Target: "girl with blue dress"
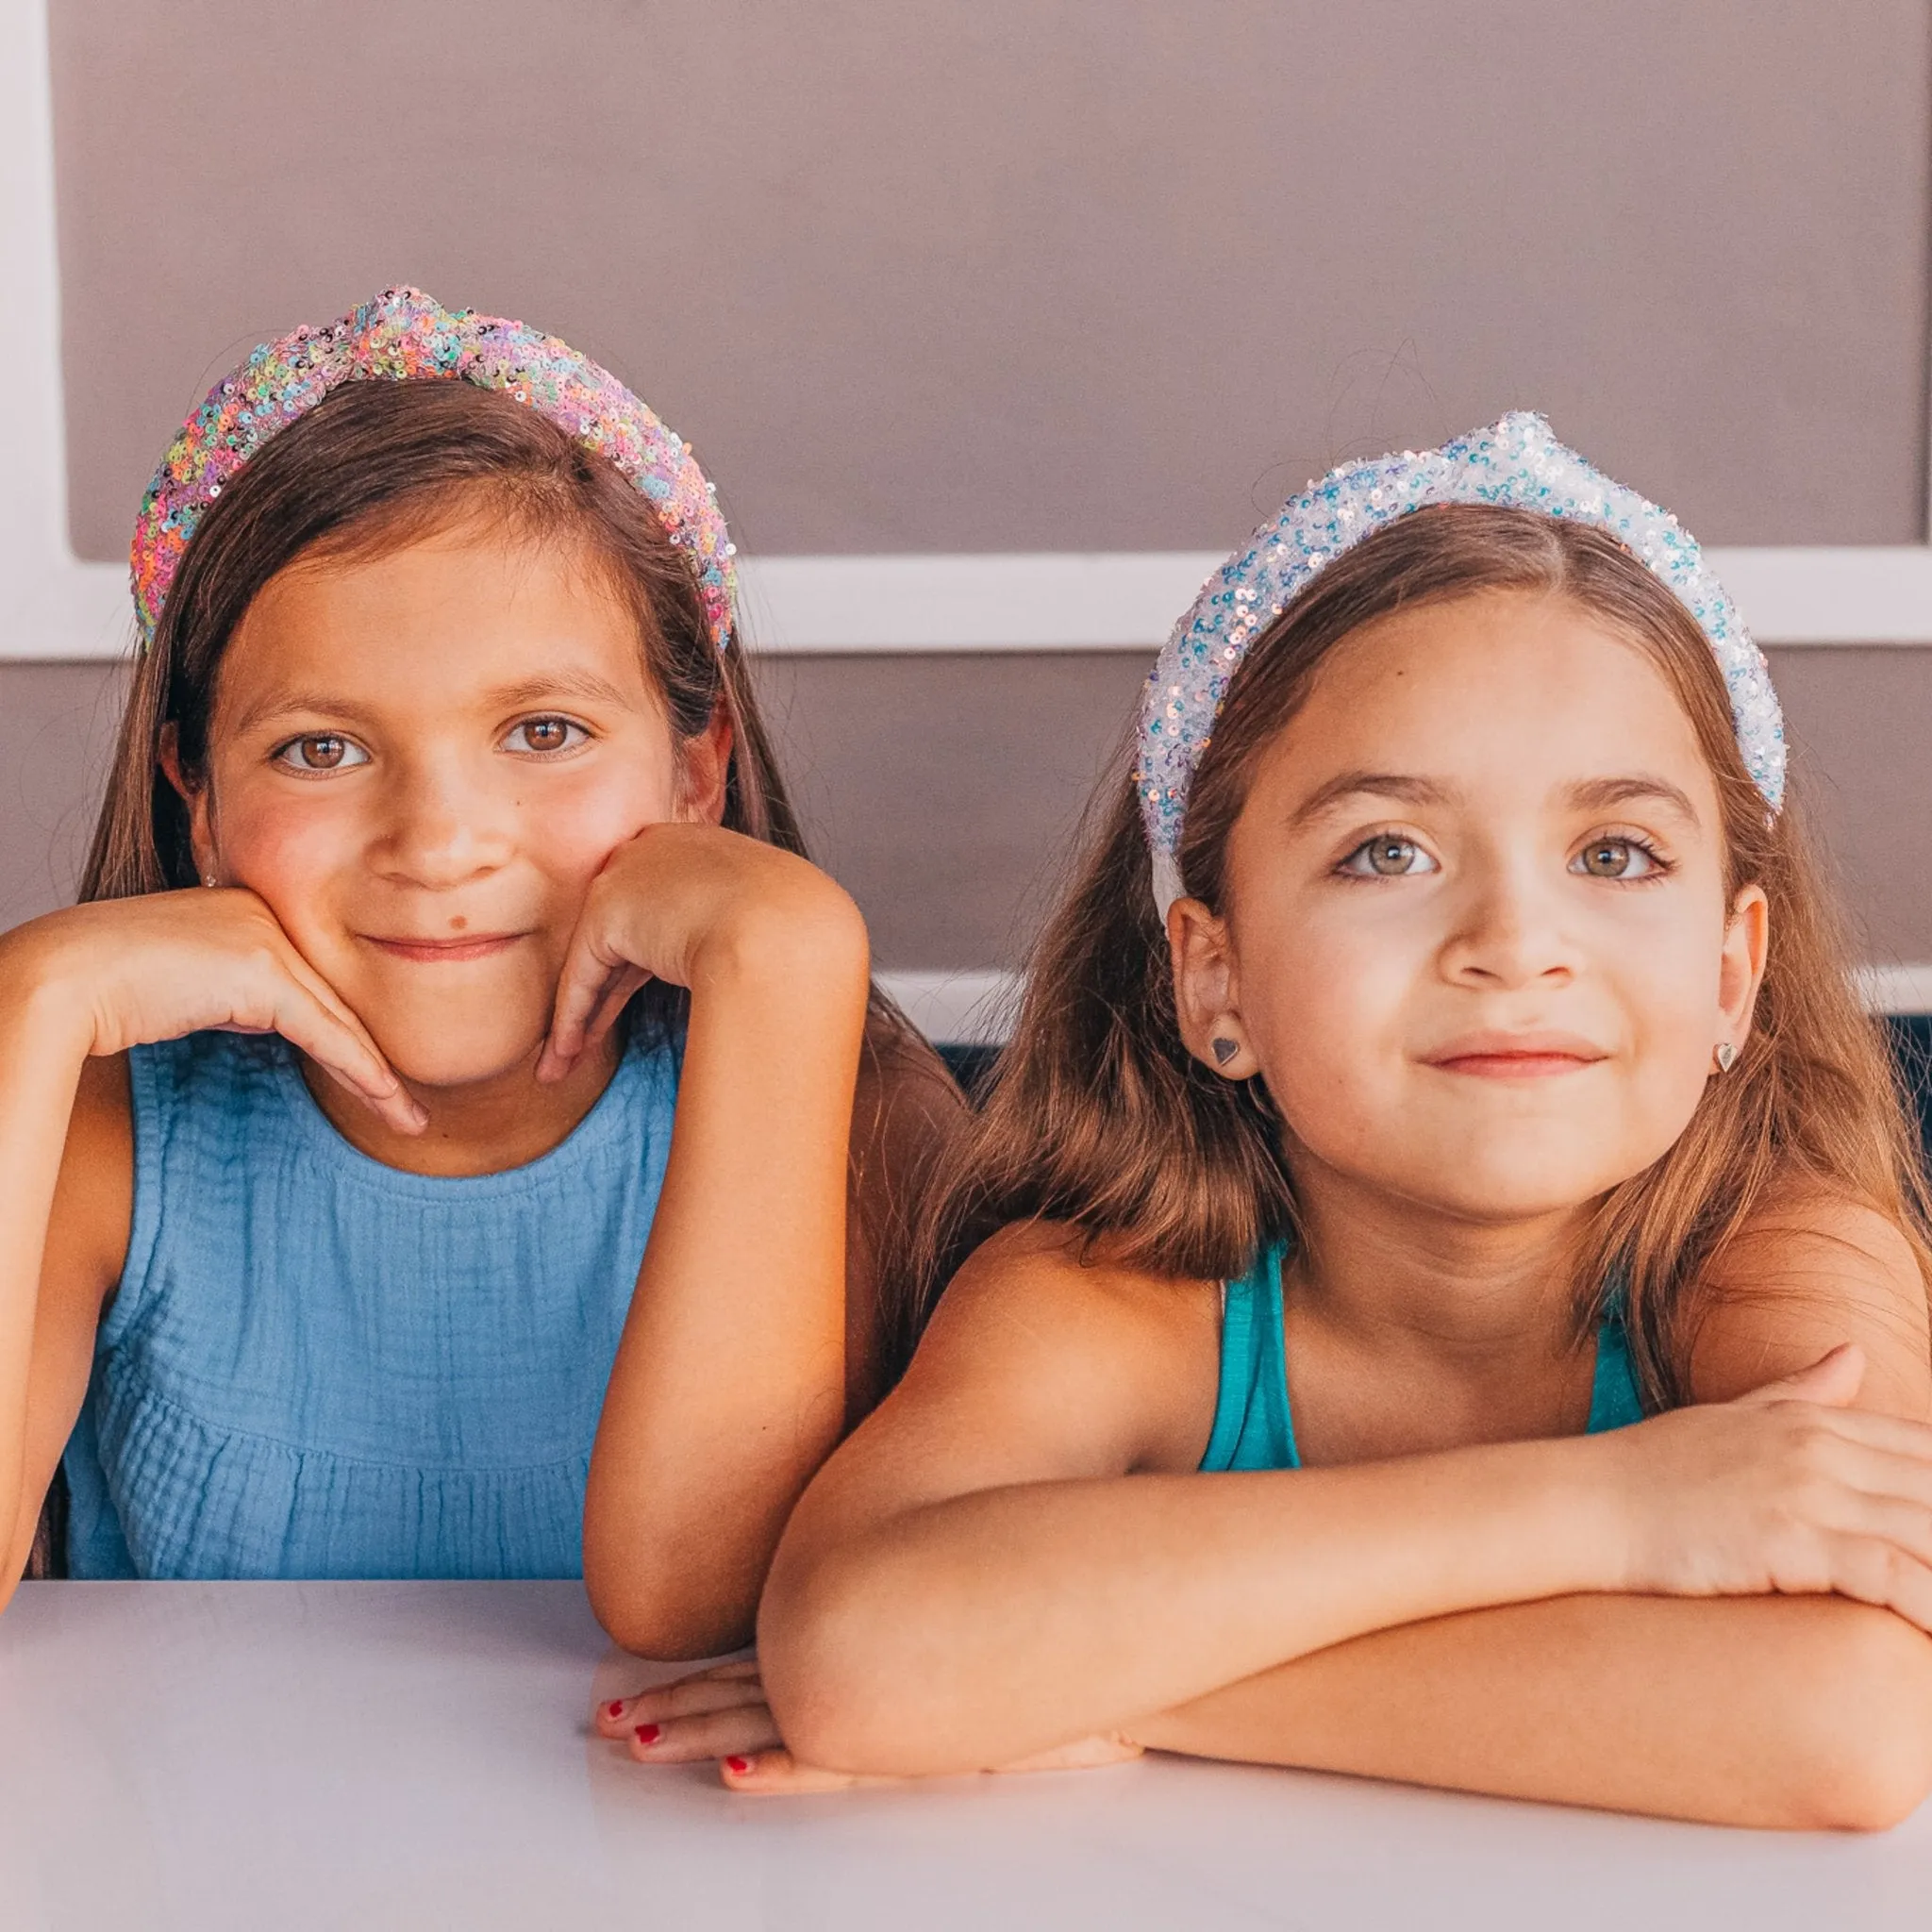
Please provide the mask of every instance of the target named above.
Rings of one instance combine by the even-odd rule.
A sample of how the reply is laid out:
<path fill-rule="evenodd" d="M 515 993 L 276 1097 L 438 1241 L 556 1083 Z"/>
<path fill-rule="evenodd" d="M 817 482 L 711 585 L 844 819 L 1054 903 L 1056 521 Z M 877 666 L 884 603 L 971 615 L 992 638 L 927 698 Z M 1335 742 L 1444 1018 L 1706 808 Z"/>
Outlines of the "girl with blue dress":
<path fill-rule="evenodd" d="M 740 655 L 729 538 L 691 450 L 611 375 L 550 337 L 396 289 L 338 322 L 267 343 L 215 387 L 165 455 L 142 508 L 132 556 L 141 650 L 80 903 L 0 938 L 0 1514 L 8 1554 L 2 1602 L 25 1568 L 82 1578 L 585 1577 L 612 1635 L 654 1655 L 712 1655 L 741 1641 L 788 1507 L 873 1388 L 877 1254 L 908 1171 L 952 1117 L 945 1074 L 871 991 L 864 926 L 849 897 L 807 860 Z"/>

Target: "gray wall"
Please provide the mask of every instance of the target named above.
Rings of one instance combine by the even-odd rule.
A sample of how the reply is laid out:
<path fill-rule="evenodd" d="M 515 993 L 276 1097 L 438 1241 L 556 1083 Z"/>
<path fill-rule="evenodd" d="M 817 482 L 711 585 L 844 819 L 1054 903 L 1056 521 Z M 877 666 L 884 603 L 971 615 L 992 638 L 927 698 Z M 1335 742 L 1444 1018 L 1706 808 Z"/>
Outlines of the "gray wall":
<path fill-rule="evenodd" d="M 1768 8 L 1748 0 L 1467 1 L 1312 0 L 824 0 L 808 10 L 742 0 L 554 0 L 537 15 L 506 0 L 334 0 L 321 16 L 239 0 L 55 0 L 52 13 L 73 538 L 84 557 L 117 558 L 152 461 L 198 391 L 250 343 L 300 319 L 325 320 L 390 280 L 542 323 L 613 364 L 698 444 L 749 551 L 1220 548 L 1334 457 L 1429 441 L 1524 403 L 1716 542 L 1903 542 L 1924 536 L 1932 23 L 1923 0 Z M 771 659 L 766 683 L 825 856 L 865 903 L 886 964 L 962 967 L 1012 961 L 1081 798 L 1117 742 L 1146 659 L 1123 654 Z M 1932 960 L 1932 864 L 1923 836 L 1932 651 L 1783 651 L 1776 666 L 1834 843 L 1880 956 Z M 52 904 L 69 886 L 111 721 L 113 675 L 97 667 L 0 666 L 0 921 Z"/>

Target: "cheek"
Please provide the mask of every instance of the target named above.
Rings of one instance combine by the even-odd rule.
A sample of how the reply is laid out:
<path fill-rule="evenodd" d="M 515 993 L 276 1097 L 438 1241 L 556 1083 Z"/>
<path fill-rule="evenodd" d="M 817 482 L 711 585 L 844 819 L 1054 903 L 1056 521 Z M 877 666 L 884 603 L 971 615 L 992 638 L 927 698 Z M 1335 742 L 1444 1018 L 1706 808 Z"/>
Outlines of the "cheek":
<path fill-rule="evenodd" d="M 365 842 L 359 813 L 347 802 L 323 797 L 291 797 L 283 790 L 257 792 L 244 785 L 218 791 L 214 832 L 223 870 L 229 878 L 257 891 L 288 925 L 324 892 L 328 883 L 354 864 Z"/>
<path fill-rule="evenodd" d="M 1407 1010 L 1420 970 L 1431 952 L 1429 937 L 1415 921 L 1324 919 L 1304 908 L 1241 934 L 1240 945 L 1240 1004 L 1244 1025 L 1268 1074 L 1269 1090 L 1291 1128 L 1314 1130 L 1318 1119 L 1345 1133 L 1378 1111 L 1376 1094 L 1386 1102 L 1404 1075 Z"/>
<path fill-rule="evenodd" d="M 553 878 L 589 882 L 615 851 L 651 824 L 672 822 L 678 810 L 675 775 L 668 768 L 648 764 L 620 766 L 611 761 L 595 770 L 552 770 L 516 787 L 514 803 L 520 827 L 519 841 L 530 860 Z"/>

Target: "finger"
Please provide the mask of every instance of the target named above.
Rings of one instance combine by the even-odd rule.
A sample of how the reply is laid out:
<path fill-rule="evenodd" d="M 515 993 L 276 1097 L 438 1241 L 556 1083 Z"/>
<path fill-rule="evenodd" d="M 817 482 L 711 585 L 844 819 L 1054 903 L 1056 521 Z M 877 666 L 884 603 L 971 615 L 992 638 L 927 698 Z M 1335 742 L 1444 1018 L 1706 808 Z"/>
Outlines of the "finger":
<path fill-rule="evenodd" d="M 758 1664 L 755 1657 L 708 1668 L 645 1690 L 629 1697 L 610 1700 L 599 1706 L 594 1715 L 595 1726 L 608 1737 L 628 1736 L 629 1728 L 641 1720 L 632 1714 L 641 1699 L 683 1686 L 717 1682 L 751 1683 L 756 1695 L 763 1695 L 758 1683 Z M 652 1718 L 660 1714 L 655 1710 L 644 1713 Z"/>
<path fill-rule="evenodd" d="M 1847 1342 L 1834 1348 L 1806 1368 L 1757 1388 L 1737 1399 L 1740 1405 L 1758 1406 L 1774 1402 L 1798 1399 L 1832 1407 L 1843 1407 L 1855 1401 L 1865 1372 L 1866 1357 L 1857 1343 Z"/>
<path fill-rule="evenodd" d="M 720 1775 L 728 1790 L 753 1795 L 795 1795 L 842 1790 L 857 1787 L 906 1782 L 898 1779 L 851 1774 L 796 1762 L 789 1751 L 779 1747 L 752 1754 L 736 1754 L 720 1760 Z"/>
<path fill-rule="evenodd" d="M 1850 1443 L 1924 1465 L 1932 1465 L 1932 1424 L 1864 1409 L 1837 1409 L 1828 1411 L 1824 1418 L 1834 1434 Z"/>
<path fill-rule="evenodd" d="M 1902 1550 L 1875 1541 L 1857 1538 L 1839 1540 L 1832 1551 L 1833 1586 L 1836 1593 L 1892 1611 L 1932 1635 L 1932 1568 Z"/>
<path fill-rule="evenodd" d="M 761 1682 L 756 1676 L 737 1679 L 689 1679 L 650 1689 L 630 1701 L 628 1715 L 631 1722 L 655 1721 L 659 1722 L 765 1702 Z"/>
<path fill-rule="evenodd" d="M 767 1707 L 761 1702 L 658 1723 L 643 1723 L 635 1727 L 631 1740 L 631 1755 L 641 1761 L 658 1763 L 695 1761 L 759 1752 L 778 1745 L 782 1740 Z"/>
<path fill-rule="evenodd" d="M 307 1055 L 349 1092 L 366 1102 L 384 1120 L 404 1133 L 420 1133 L 428 1119 L 357 1020 L 305 983 L 292 969 L 285 968 L 283 982 L 271 1012 L 275 1030 Z"/>
<path fill-rule="evenodd" d="M 610 984 L 622 970 L 624 962 L 596 955 L 590 947 L 574 941 L 560 974 L 552 1021 L 537 1070 L 540 1080 L 559 1079 L 583 1050 L 586 1028 Z"/>
<path fill-rule="evenodd" d="M 653 976 L 641 969 L 627 965 L 622 971 L 614 974 L 603 991 L 582 1035 L 580 1052 L 594 1050 L 615 1024 L 630 999 Z"/>

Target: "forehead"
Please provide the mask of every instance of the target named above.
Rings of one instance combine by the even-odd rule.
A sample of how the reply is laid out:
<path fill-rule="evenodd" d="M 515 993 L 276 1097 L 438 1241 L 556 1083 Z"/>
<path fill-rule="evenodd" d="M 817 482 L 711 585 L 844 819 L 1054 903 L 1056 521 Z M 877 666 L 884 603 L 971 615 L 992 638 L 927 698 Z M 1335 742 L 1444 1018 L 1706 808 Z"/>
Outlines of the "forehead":
<path fill-rule="evenodd" d="M 1691 795 L 1716 824 L 1716 788 L 1689 716 L 1665 675 L 1640 643 L 1572 600 L 1553 593 L 1498 591 L 1421 606 L 1374 620 L 1346 637 L 1320 665 L 1302 707 L 1264 756 L 1257 781 L 1305 797 L 1341 771 L 1363 770 L 1434 778 L 1475 797 L 1538 791 L 1643 770 L 1666 777 Z"/>
<path fill-rule="evenodd" d="M 529 538 L 508 526 L 474 518 L 374 552 L 304 558 L 278 573 L 253 600 L 231 640 L 221 667 L 217 711 L 258 703 L 286 684 L 391 708 L 458 708 L 516 682 L 593 678 L 643 708 L 659 708 L 633 610 L 585 543 Z"/>

